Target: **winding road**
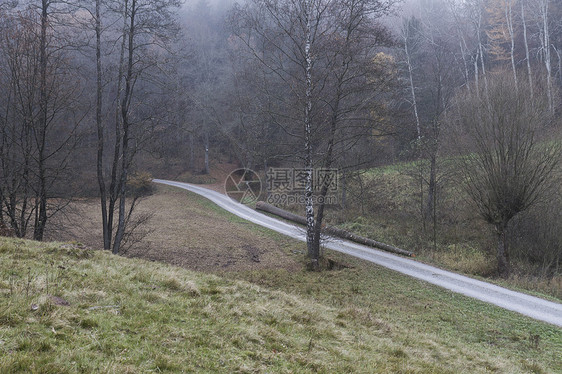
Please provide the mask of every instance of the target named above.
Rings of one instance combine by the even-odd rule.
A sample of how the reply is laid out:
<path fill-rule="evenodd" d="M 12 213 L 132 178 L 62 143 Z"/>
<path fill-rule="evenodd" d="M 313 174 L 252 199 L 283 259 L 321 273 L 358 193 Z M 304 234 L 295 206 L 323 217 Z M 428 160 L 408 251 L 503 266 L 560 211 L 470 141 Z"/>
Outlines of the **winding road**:
<path fill-rule="evenodd" d="M 331 238 L 323 244 L 327 248 L 362 259 L 444 288 L 451 291 L 465 295 L 538 320 L 562 327 L 562 304 L 545 300 L 540 298 L 517 292 L 485 282 L 427 265 L 408 258 L 398 256 L 372 248 L 351 242 L 335 238 Z M 152 182 L 173 186 L 193 192 L 210 200 L 222 208 L 248 221 L 302 241 L 306 241 L 304 230 L 296 226 L 265 215 L 233 200 L 227 196 L 209 189 L 186 183 L 157 179 Z"/>

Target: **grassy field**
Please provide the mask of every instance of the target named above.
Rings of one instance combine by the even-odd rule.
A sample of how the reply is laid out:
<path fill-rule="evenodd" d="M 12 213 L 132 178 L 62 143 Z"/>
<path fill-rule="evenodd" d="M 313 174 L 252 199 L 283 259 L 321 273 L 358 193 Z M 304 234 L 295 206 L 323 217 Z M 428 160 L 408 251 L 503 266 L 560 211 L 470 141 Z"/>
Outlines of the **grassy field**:
<path fill-rule="evenodd" d="M 81 244 L 38 243 L 0 238 L 0 372 L 36 372 L 40 373 L 93 372 L 137 373 L 142 372 L 260 372 L 467 373 L 561 373 L 562 330 L 441 289 L 365 262 L 329 252 L 325 255 L 341 265 L 338 270 L 311 273 L 305 270 L 304 245 L 243 221 L 195 195 L 166 187 L 158 187 L 158 192 L 140 205 L 141 210 L 154 212 L 146 239 L 147 245 L 131 250 L 130 256 L 141 256 L 146 259 L 117 257 L 102 251 L 85 250 Z M 83 224 L 73 228 L 96 245 L 94 209 L 83 206 L 80 214 Z M 247 250 L 249 242 L 257 250 Z"/>
<path fill-rule="evenodd" d="M 359 262 L 350 262 L 342 270 L 320 273 L 267 269 L 224 273 L 221 278 L 159 263 L 113 256 L 106 252 L 84 249 L 77 245 L 52 243 L 46 244 L 20 240 L 0 239 L 0 373 L 26 372 L 47 373 L 102 372 L 134 373 L 145 372 L 259 372 L 468 373 L 492 372 L 509 373 L 553 373 L 561 371 L 562 330 L 445 291 L 380 268 Z"/>
<path fill-rule="evenodd" d="M 545 276 L 541 268 L 542 262 L 532 263 L 519 256 L 512 255 L 512 273 L 508 279 L 497 278 L 495 252 L 497 243 L 492 227 L 486 224 L 478 214 L 474 206 L 456 179 L 450 176 L 442 178 L 436 223 L 435 242 L 433 240 L 433 223 L 431 219 L 423 220 L 420 212 L 419 181 L 415 178 L 416 169 L 414 163 L 402 163 L 373 169 L 360 175 L 361 183 L 356 179 L 350 183 L 348 194 L 348 207 L 344 210 L 337 208 L 330 211 L 328 217 L 329 222 L 364 236 L 410 250 L 415 252 L 418 260 L 451 270 L 497 283 L 510 288 L 529 291 L 537 294 L 562 300 L 562 274 L 558 271 Z M 525 242 L 525 250 L 540 244 Z M 513 232 L 514 239 L 512 244 L 518 245 L 517 232 Z M 553 228 L 557 222 L 548 222 Z"/>

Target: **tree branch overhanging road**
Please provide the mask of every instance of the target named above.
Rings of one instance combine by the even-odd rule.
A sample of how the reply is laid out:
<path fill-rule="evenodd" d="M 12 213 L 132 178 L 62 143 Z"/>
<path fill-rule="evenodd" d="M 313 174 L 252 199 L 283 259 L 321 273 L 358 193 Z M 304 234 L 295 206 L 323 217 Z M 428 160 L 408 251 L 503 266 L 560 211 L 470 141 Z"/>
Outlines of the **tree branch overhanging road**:
<path fill-rule="evenodd" d="M 451 291 L 465 295 L 538 320 L 562 327 L 562 304 L 556 303 L 501 287 L 421 263 L 411 259 L 398 256 L 348 241 L 332 238 L 323 245 L 327 248 L 359 258 L 444 288 Z M 298 227 L 260 213 L 248 207 L 233 200 L 227 196 L 211 190 L 191 184 L 166 180 L 154 179 L 153 182 L 172 186 L 187 190 L 200 195 L 212 201 L 220 207 L 241 218 L 280 233 L 302 241 L 307 241 L 304 231 Z"/>

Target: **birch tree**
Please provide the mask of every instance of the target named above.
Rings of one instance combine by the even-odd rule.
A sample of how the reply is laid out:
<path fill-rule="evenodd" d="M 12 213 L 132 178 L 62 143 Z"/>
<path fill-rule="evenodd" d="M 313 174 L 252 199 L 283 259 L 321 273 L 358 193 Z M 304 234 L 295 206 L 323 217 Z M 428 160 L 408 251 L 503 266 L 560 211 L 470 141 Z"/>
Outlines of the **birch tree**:
<path fill-rule="evenodd" d="M 528 39 L 527 24 L 526 7 L 527 1 L 520 1 L 521 8 L 520 10 L 520 14 L 523 31 L 523 40 L 525 51 L 525 58 L 527 69 L 528 81 L 530 92 L 530 96 L 532 99 L 534 95 L 533 80 L 533 75 L 531 67 L 531 63 L 529 49 L 529 41 Z"/>
<path fill-rule="evenodd" d="M 420 109 L 415 111 L 415 115 L 420 124 L 421 133 L 416 142 L 418 165 L 417 178 L 419 178 L 419 198 L 420 217 L 425 232 L 427 220 L 432 219 L 434 244 L 436 241 L 438 188 L 441 184 L 438 158 L 441 139 L 441 127 L 442 115 L 449 105 L 450 99 L 454 91 L 465 83 L 467 78 L 466 66 L 457 66 L 455 59 L 455 34 L 448 32 L 450 28 L 456 28 L 458 33 L 459 25 L 452 25 L 446 17 L 450 14 L 455 17 L 454 9 L 451 13 L 439 13 L 439 17 L 435 17 L 436 9 L 440 9 L 444 4 L 440 2 L 434 2 L 431 6 L 424 6 L 418 10 L 419 20 L 414 19 L 409 22 L 411 30 L 411 40 L 417 40 L 416 53 L 406 57 L 407 73 L 410 79 L 410 92 L 414 87 L 417 91 L 416 101 Z M 412 77 L 412 70 L 407 66 L 415 66 L 415 78 Z"/>
<path fill-rule="evenodd" d="M 258 60 L 266 71 L 286 87 L 287 96 L 278 97 L 285 111 L 271 114 L 271 118 L 302 144 L 300 163 L 306 172 L 304 197 L 307 222 L 307 246 L 312 268 L 317 269 L 320 255 L 321 229 L 324 216 L 324 202 L 314 203 L 314 197 L 325 196 L 328 190 L 324 186 L 315 194 L 312 182 L 313 167 L 331 168 L 338 157 L 338 145 L 351 136 L 357 136 L 357 132 L 342 130 L 355 124 L 357 128 L 374 123 L 369 114 L 376 106 L 377 93 L 389 83 L 382 72 L 385 68 L 375 62 L 377 47 L 390 42 L 389 33 L 375 21 L 389 11 L 392 1 L 352 0 L 344 2 L 325 0 L 256 0 L 249 6 L 237 8 L 231 18 L 234 31 L 253 57 Z M 299 123 L 300 129 L 294 127 L 294 122 Z"/>
<path fill-rule="evenodd" d="M 408 75 L 409 86 L 411 97 L 411 104 L 416 124 L 416 135 L 419 142 L 421 139 L 421 128 L 416 97 L 416 88 L 414 82 L 414 65 L 413 61 L 415 52 L 419 50 L 421 46 L 420 35 L 420 21 L 414 18 L 409 18 L 404 20 L 402 30 L 403 45 Z"/>
<path fill-rule="evenodd" d="M 538 8 L 540 17 L 541 29 L 540 33 L 541 35 L 541 46 L 546 73 L 546 88 L 550 111 L 554 114 L 553 86 L 552 83 L 552 70 L 551 51 L 552 47 L 550 41 L 550 18 L 549 14 L 550 8 L 550 0 L 538 0 Z"/>

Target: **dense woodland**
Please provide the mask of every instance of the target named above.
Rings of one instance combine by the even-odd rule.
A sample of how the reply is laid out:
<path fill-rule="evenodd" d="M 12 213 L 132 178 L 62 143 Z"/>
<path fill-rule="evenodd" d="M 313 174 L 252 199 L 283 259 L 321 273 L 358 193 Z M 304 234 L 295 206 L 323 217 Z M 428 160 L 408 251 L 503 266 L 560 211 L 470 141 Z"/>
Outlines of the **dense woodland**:
<path fill-rule="evenodd" d="M 493 252 L 497 262 L 497 274 L 509 276 L 513 257 L 530 264 L 531 273 L 550 277 L 559 275 L 562 250 L 560 91 L 562 87 L 562 2 L 558 0 L 291 0 L 250 0 L 238 3 L 195 1 L 183 4 L 178 0 L 0 0 L 0 224 L 19 236 L 42 240 L 50 221 L 76 198 L 98 198 L 100 207 L 104 248 L 118 254 L 131 228 L 139 226 L 134 207 L 149 188 L 149 173 L 156 177 L 176 178 L 187 175 L 194 180 L 209 173 L 213 165 L 229 162 L 264 173 L 271 167 L 338 168 L 342 185 L 338 207 L 312 203 L 314 195 L 326 196 L 328 189 L 313 190 L 311 171 L 306 183 L 305 206 L 298 208 L 307 218 L 308 254 L 315 269 L 321 254 L 321 228 L 324 221 L 353 226 L 358 217 L 397 217 L 396 206 L 390 199 L 383 205 L 375 167 L 402 165 L 399 172 L 412 186 L 404 223 L 413 227 L 407 234 L 416 240 L 399 243 L 430 251 L 452 250 L 450 246 L 489 226 L 494 249 L 486 248 L 489 239 L 476 240 L 474 245 Z"/>

